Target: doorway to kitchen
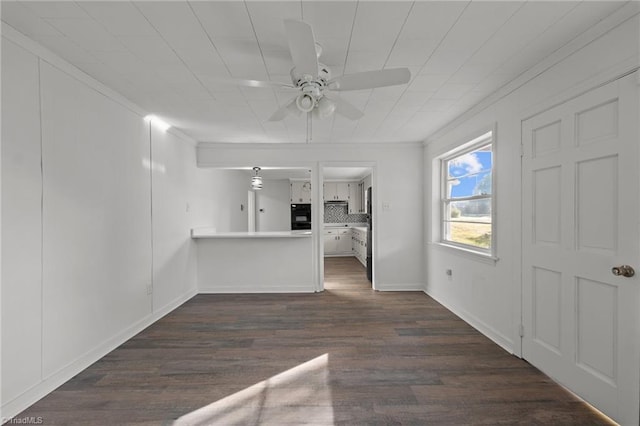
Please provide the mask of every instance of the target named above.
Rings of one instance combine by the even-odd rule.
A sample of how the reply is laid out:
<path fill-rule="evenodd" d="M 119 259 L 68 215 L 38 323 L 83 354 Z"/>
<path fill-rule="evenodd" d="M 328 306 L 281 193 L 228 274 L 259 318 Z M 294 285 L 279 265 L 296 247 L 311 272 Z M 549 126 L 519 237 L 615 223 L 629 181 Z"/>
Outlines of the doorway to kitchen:
<path fill-rule="evenodd" d="M 368 287 L 374 289 L 374 237 L 372 192 L 373 194 L 373 165 L 348 165 L 322 167 L 322 205 L 323 221 L 321 230 L 323 277 L 323 288 L 330 290 Z"/>

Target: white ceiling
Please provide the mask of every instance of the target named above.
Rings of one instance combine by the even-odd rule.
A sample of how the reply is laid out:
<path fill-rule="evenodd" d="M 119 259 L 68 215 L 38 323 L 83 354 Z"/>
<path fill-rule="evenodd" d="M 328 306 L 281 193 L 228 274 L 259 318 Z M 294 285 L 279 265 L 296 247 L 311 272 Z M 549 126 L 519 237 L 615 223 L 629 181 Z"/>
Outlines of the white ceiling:
<path fill-rule="evenodd" d="M 2 20 L 150 112 L 159 116 L 200 142 L 305 142 L 306 129 L 305 117 L 289 117 L 281 122 L 270 122 L 266 119 L 293 95 L 263 88 L 236 87 L 220 81 L 232 78 L 290 82 L 288 74 L 292 65 L 282 19 L 286 18 L 302 19 L 312 25 L 317 41 L 324 47 L 320 61 L 328 65 L 334 75 L 384 68 L 409 67 L 413 77 L 408 85 L 342 93 L 344 98 L 363 110 L 365 116 L 356 122 L 339 116 L 312 123 L 313 142 L 419 142 L 626 3 L 613 1 L 414 1 L 303 1 L 218 1 L 137 1 L 2 1 Z"/>

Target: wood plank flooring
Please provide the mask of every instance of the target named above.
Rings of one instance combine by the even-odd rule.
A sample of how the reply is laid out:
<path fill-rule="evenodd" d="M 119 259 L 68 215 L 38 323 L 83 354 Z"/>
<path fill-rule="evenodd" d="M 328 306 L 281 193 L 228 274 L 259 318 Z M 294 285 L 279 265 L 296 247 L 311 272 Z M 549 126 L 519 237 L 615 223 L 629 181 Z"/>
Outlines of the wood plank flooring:
<path fill-rule="evenodd" d="M 325 259 L 326 291 L 316 294 L 221 295 L 198 295 L 91 366 L 20 415 L 42 417 L 43 424 L 86 425 L 302 425 L 404 425 L 529 424 L 596 425 L 611 423 L 524 361 L 510 355 L 423 293 L 413 292 L 374 292 L 366 279 L 364 268 L 353 258 L 329 258 Z"/>

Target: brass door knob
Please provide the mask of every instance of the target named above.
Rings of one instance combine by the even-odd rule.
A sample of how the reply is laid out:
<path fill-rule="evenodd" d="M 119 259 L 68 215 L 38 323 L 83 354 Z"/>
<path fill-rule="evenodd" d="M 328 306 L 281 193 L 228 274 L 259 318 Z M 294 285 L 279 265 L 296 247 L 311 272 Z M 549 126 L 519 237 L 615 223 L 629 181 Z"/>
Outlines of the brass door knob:
<path fill-rule="evenodd" d="M 617 266 L 612 268 L 612 272 L 614 276 L 632 277 L 636 274 L 634 268 L 628 265 L 620 265 L 622 266 Z"/>

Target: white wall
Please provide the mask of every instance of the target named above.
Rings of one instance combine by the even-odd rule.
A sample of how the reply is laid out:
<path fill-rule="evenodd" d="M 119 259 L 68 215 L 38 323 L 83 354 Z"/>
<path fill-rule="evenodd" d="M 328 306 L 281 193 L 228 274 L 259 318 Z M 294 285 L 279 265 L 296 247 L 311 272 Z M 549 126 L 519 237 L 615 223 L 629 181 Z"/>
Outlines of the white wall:
<path fill-rule="evenodd" d="M 256 231 L 287 231 L 291 229 L 290 186 L 290 181 L 287 179 L 264 179 L 263 189 L 256 192 Z"/>
<path fill-rule="evenodd" d="M 247 195 L 250 187 L 250 178 L 245 172 L 238 170 L 208 169 L 210 174 L 210 180 L 211 189 L 208 194 L 208 196 L 212 203 L 213 212 L 211 218 L 213 225 L 218 232 L 246 232 L 248 229 L 248 212 L 247 203 L 248 199 Z M 241 204 L 243 208 L 241 211 Z"/>
<path fill-rule="evenodd" d="M 189 232 L 192 227 L 213 225 L 214 207 L 208 195 L 213 193 L 213 172 L 195 168 L 195 148 L 192 142 L 174 135 L 155 133 L 143 119 L 144 111 L 88 77 L 33 42 L 3 27 L 2 52 L 2 219 L 2 409 L 4 417 L 12 417 L 191 296 L 196 292 L 195 253 Z"/>
<path fill-rule="evenodd" d="M 3 40 L 2 47 L 2 203 L 2 349 L 2 392 L 3 402 L 18 397 L 20 392 L 37 384 L 41 377 L 41 340 L 42 306 L 41 287 L 42 265 L 40 259 L 42 248 L 41 234 L 42 230 L 41 204 L 42 188 L 40 161 L 40 130 L 37 58 L 9 42 Z"/>
<path fill-rule="evenodd" d="M 48 377 L 59 371 L 76 358 L 100 346 L 106 338 L 112 338 L 150 312 L 151 304 L 145 288 L 151 284 L 150 176 L 142 161 L 149 156 L 148 124 L 138 116 L 46 62 L 40 62 L 42 125 L 43 202 L 43 376 Z"/>
<path fill-rule="evenodd" d="M 520 253 L 521 247 L 520 212 L 520 165 L 521 121 L 543 108 L 576 95 L 638 66 L 638 16 L 625 21 L 630 15 L 618 20 L 619 25 L 611 31 L 607 28 L 593 29 L 595 41 L 575 45 L 580 48 L 558 64 L 550 63 L 546 71 L 489 104 L 483 109 L 467 115 L 432 138 L 426 146 L 424 162 L 430 172 L 426 176 L 425 195 L 427 216 L 425 220 L 426 225 L 427 293 L 472 324 L 509 351 L 521 353 L 518 331 L 521 311 Z M 480 130 L 497 123 L 497 174 L 497 262 L 483 261 L 436 244 L 439 238 L 438 169 L 437 157 L 478 135 Z M 446 276 L 445 269 L 453 269 L 452 278 Z"/>
<path fill-rule="evenodd" d="M 363 163 L 374 166 L 373 186 L 377 192 L 374 242 L 375 248 L 375 272 L 376 288 L 380 290 L 424 289 L 423 272 L 423 186 L 422 147 L 418 144 L 345 145 L 341 144 L 284 144 L 280 145 L 250 144 L 198 144 L 198 165 L 204 167 L 242 166 L 248 164 L 258 164 L 263 167 L 272 166 L 307 167 L 317 173 L 324 166 L 350 166 Z M 389 204 L 390 209 L 382 210 L 382 202 Z M 317 218 L 318 204 L 313 213 Z M 322 188 L 312 182 L 312 187 Z M 315 199 L 321 199 L 318 191 Z"/>
<path fill-rule="evenodd" d="M 211 195 L 215 178 L 214 171 L 195 168 L 195 146 L 170 133 L 160 131 L 151 127 L 152 164 L 153 260 L 153 305 L 154 311 L 178 304 L 186 296 L 197 293 L 196 258 L 197 245 L 190 237 L 190 229 L 194 227 L 208 227 L 215 223 L 215 207 Z"/>

